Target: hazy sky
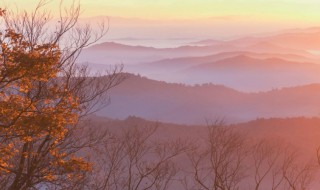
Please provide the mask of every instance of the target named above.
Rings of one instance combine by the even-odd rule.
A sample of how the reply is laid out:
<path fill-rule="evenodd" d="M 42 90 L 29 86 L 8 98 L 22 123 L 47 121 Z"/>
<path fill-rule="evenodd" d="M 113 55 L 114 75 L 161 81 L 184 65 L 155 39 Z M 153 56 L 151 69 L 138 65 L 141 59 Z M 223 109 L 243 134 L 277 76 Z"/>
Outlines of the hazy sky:
<path fill-rule="evenodd" d="M 110 31 L 108 37 L 112 38 L 143 37 L 152 38 L 155 36 L 162 38 L 173 38 L 177 37 L 188 38 L 212 38 L 224 36 L 237 36 L 246 34 L 270 32 L 292 28 L 302 28 L 320 26 L 320 0 L 79 0 L 82 10 L 82 18 L 86 17 L 107 16 L 111 17 Z M 38 0 L 0 0 L 0 4 L 4 2 L 12 7 L 18 6 L 21 9 L 34 7 Z M 52 0 L 47 7 L 53 14 L 57 13 L 57 6 L 60 0 Z M 130 18 L 140 18 L 140 20 L 134 19 L 128 20 L 120 20 L 113 17 Z M 66 7 L 73 0 L 64 0 Z M 152 21 L 143 21 L 146 19 Z"/>
<path fill-rule="evenodd" d="M 159 19 L 166 19 L 179 18 L 188 19 L 212 17 L 231 15 L 248 16 L 252 16 L 264 19 L 291 19 L 299 21 L 313 22 L 320 19 L 320 13 L 319 9 L 320 5 L 320 0 L 82 0 L 81 3 L 87 15 L 109 15 L 127 17 L 154 18 Z"/>
<path fill-rule="evenodd" d="M 271 19 L 275 20 L 280 19 L 285 19 L 294 20 L 302 22 L 311 22 L 320 21 L 320 13 L 319 9 L 320 5 L 320 0 L 80 0 L 80 2 L 84 11 L 83 16 L 95 16 L 102 15 L 128 17 L 134 17 L 154 19 L 171 19 L 175 18 L 182 19 L 189 19 L 213 17 L 230 15 L 247 16 L 252 16 L 263 19 Z M 38 0 L 1 0 L 10 4 L 16 4 L 20 7 L 33 7 Z M 54 7 L 56 2 L 60 0 L 51 0 L 50 6 Z M 66 3 L 73 1 L 71 0 L 65 0 Z"/>

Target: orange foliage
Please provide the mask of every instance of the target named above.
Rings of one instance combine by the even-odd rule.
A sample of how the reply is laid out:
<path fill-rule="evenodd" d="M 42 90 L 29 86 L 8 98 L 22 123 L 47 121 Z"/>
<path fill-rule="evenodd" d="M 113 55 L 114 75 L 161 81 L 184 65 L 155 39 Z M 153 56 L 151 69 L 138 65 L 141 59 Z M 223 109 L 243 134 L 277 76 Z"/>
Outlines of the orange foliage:
<path fill-rule="evenodd" d="M 59 47 L 55 44 L 32 44 L 26 40 L 24 36 L 9 28 L 0 34 L 0 133 L 1 137 L 0 152 L 0 175 L 4 172 L 13 172 L 17 176 L 17 172 L 25 170 L 16 165 L 12 164 L 14 159 L 19 158 L 23 161 L 23 158 L 38 162 L 45 157 L 50 157 L 51 168 L 56 167 L 60 174 L 65 172 L 70 177 L 73 172 L 90 170 L 90 165 L 82 159 L 69 156 L 57 147 L 64 139 L 69 127 L 75 125 L 78 120 L 79 107 L 79 103 L 78 99 L 67 86 L 63 87 L 59 86 L 59 79 L 58 75 L 61 70 L 60 58 L 61 54 Z M 44 173 L 43 178 L 49 182 L 55 179 L 56 171 L 51 169 L 49 173 L 45 167 L 36 173 Z M 39 147 L 42 142 L 50 143 L 44 150 Z M 0 9 L 0 16 L 4 15 L 4 10 Z M 37 144 L 38 148 L 34 148 Z"/>

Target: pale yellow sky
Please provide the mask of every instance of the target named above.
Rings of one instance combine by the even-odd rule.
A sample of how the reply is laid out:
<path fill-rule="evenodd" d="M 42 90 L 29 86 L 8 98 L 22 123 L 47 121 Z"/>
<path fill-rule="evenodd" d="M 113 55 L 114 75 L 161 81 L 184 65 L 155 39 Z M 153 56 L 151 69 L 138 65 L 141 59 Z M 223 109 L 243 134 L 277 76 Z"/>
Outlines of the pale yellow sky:
<path fill-rule="evenodd" d="M 320 26 L 320 0 L 79 0 L 82 10 L 82 18 L 90 23 L 96 19 L 84 19 L 88 17 L 110 16 L 110 30 L 106 38 L 112 39 L 132 37 L 137 38 L 160 38 L 164 39 L 180 37 L 181 38 L 195 38 L 199 39 L 208 38 L 231 38 L 239 36 L 273 32 L 294 28 L 305 28 L 309 27 Z M 33 9 L 39 0 L 0 0 L 0 6 L 7 4 L 11 9 L 16 6 L 20 9 Z M 53 14 L 57 14 L 60 0 L 49 0 L 50 2 L 45 8 Z M 64 0 L 65 7 L 68 7 L 73 0 Z M 127 19 L 129 18 L 141 18 L 139 19 Z"/>
<path fill-rule="evenodd" d="M 224 16 L 228 15 L 239 16 L 248 16 L 270 20 L 293 20 L 301 22 L 315 22 L 320 21 L 320 0 L 79 0 L 81 4 L 83 12 L 82 16 L 84 17 L 99 16 L 104 15 L 122 17 L 129 17 L 155 19 L 159 19 L 163 20 L 168 19 L 193 19 Z M 33 8 L 38 0 L 1 0 L 1 1 L 11 5 L 15 4 L 22 8 Z M 55 12 L 59 0 L 52 0 L 48 7 Z M 65 0 L 66 5 L 73 1 L 71 0 Z"/>
<path fill-rule="evenodd" d="M 106 14 L 130 17 L 142 17 L 171 18 L 184 18 L 207 17 L 222 15 L 238 15 L 249 14 L 263 16 L 281 16 L 293 18 L 300 18 L 298 17 L 313 19 L 316 15 L 319 19 L 320 13 L 319 9 L 320 5 L 320 0 L 82 0 L 81 2 L 83 6 L 88 12 L 87 14 Z"/>

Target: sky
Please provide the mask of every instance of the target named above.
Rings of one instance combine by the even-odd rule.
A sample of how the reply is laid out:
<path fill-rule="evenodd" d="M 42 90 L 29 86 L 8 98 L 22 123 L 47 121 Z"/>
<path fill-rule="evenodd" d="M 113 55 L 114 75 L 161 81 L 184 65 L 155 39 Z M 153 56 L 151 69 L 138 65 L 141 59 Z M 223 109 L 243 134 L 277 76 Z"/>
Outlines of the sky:
<path fill-rule="evenodd" d="M 320 20 L 320 13 L 319 9 L 320 5 L 320 0 L 79 0 L 83 10 L 83 17 L 99 16 L 103 15 L 123 17 L 131 18 L 133 17 L 162 20 L 171 19 L 197 19 L 214 17 L 235 16 L 250 16 L 262 19 L 278 20 L 281 19 L 293 20 L 301 22 L 315 22 Z M 2 4 L 4 2 L 11 5 L 18 5 L 18 7 L 29 8 L 33 8 L 38 0 L 1 0 Z M 54 10 L 60 0 L 49 0 L 50 2 L 48 6 Z M 65 4 L 69 4 L 73 0 L 64 0 Z"/>
<path fill-rule="evenodd" d="M 99 18 L 107 16 L 110 18 L 110 26 L 109 39 L 130 38 L 193 38 L 197 39 L 214 38 L 222 39 L 255 34 L 272 32 L 295 28 L 304 28 L 320 26 L 320 0 L 79 0 L 82 11 L 81 18 L 90 22 Z M 9 5 L 9 7 L 17 7 L 20 9 L 32 9 L 39 0 L 0 0 L 0 2 Z M 46 7 L 53 15 L 57 15 L 58 5 L 61 0 L 50 0 Z M 73 0 L 64 0 L 64 6 L 68 7 Z"/>
<path fill-rule="evenodd" d="M 263 19 L 284 19 L 302 21 L 313 22 L 320 19 L 320 13 L 319 9 L 320 5 L 320 0 L 93 0 L 82 0 L 81 3 L 85 8 L 88 15 L 101 15 L 106 14 L 115 16 L 147 18 L 152 19 L 189 19 L 213 17 L 232 15 L 243 16 L 251 16 Z"/>

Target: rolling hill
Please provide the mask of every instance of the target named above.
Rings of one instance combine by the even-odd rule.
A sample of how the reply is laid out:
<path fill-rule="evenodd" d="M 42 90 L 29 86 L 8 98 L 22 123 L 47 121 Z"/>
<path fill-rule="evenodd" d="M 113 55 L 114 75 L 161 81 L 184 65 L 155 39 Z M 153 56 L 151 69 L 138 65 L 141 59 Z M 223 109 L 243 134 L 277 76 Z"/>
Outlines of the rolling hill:
<path fill-rule="evenodd" d="M 224 118 L 228 123 L 252 120 L 261 117 L 269 118 L 276 117 L 319 116 L 320 110 L 320 84 L 316 84 L 286 88 L 263 92 L 255 93 L 246 93 L 238 91 L 219 85 L 208 84 L 191 86 L 180 84 L 176 84 L 157 81 L 134 75 L 129 75 L 129 78 L 110 92 L 111 100 L 110 105 L 106 108 L 100 111 L 99 115 L 122 119 L 132 115 L 152 120 L 157 120 L 165 122 L 169 122 L 193 124 L 204 124 L 206 119 L 212 120 Z"/>

